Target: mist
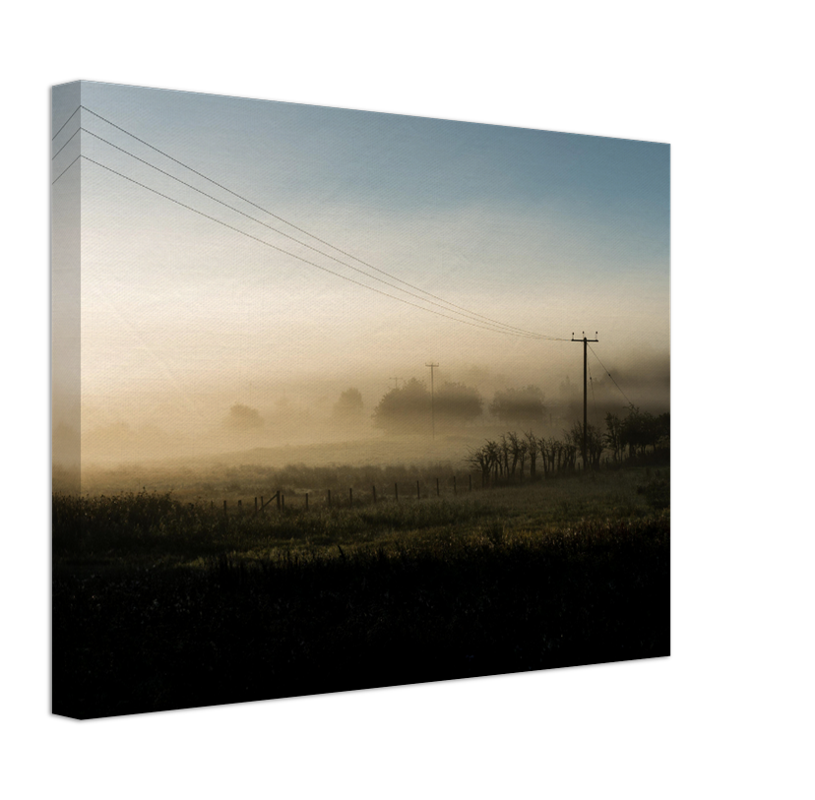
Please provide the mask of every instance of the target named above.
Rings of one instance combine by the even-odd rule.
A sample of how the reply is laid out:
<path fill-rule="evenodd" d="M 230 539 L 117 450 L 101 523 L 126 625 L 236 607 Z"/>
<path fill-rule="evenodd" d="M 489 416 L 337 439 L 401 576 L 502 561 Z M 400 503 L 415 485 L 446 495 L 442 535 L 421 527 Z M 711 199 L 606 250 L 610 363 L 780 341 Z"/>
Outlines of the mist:
<path fill-rule="evenodd" d="M 509 430 L 530 430 L 540 435 L 557 436 L 583 418 L 582 349 L 570 342 L 569 362 L 553 360 L 553 365 L 492 363 L 481 361 L 442 364 L 434 371 L 434 394 L 438 399 L 450 385 L 465 389 L 480 399 L 480 414 L 464 419 L 429 413 L 427 404 L 406 431 L 378 424 L 375 412 L 387 394 L 415 379 L 430 391 L 430 371 L 418 357 L 419 366 L 403 362 L 385 370 L 371 364 L 367 370 L 354 369 L 345 375 L 292 375 L 280 380 L 270 374 L 253 377 L 238 386 L 205 375 L 179 391 L 141 389 L 84 395 L 81 413 L 81 456 L 83 476 L 89 477 L 99 470 L 140 466 L 139 481 L 150 483 L 149 471 L 181 466 L 261 464 L 281 468 L 290 465 L 427 463 L 441 461 L 463 464 L 471 447 Z M 588 422 L 603 428 L 606 413 L 623 416 L 630 404 L 657 415 L 669 409 L 670 383 L 669 359 L 652 354 L 631 357 L 609 377 L 597 361 L 591 366 L 588 390 Z M 540 390 L 544 412 L 533 419 L 503 420 L 489 409 L 498 393 L 534 386 Z M 69 454 L 76 453 L 78 431 L 63 422 L 53 429 L 55 476 L 72 464 Z"/>
<path fill-rule="evenodd" d="M 52 435 L 55 476 L 122 465 L 227 463 L 374 463 L 466 458 L 469 446 L 514 427 L 556 436 L 582 419 L 583 352 L 572 339 L 590 336 L 588 417 L 600 427 L 606 413 L 621 413 L 630 405 L 659 414 L 669 406 L 669 148 L 662 144 L 195 95 L 80 82 L 55 93 L 55 118 L 60 126 L 81 105 L 95 110 L 72 146 L 82 151 L 74 166 L 57 158 L 52 210 L 53 266 Z M 536 413 L 516 418 L 496 401 L 527 395 Z M 382 398 L 407 385 L 413 394 L 389 398 L 408 415 L 396 421 Z M 153 144 L 176 159 L 172 173 L 159 165 Z"/>

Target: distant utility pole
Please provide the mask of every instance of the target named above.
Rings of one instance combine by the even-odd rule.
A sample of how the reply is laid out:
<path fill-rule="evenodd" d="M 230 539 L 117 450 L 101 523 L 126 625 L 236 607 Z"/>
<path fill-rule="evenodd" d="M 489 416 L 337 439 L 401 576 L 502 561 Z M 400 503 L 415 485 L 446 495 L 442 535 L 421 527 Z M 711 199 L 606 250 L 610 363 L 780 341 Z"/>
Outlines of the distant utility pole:
<path fill-rule="evenodd" d="M 582 449 L 583 469 L 585 469 L 587 464 L 587 347 L 589 342 L 598 342 L 598 339 L 587 339 L 583 331 L 583 339 L 575 339 L 573 332 L 571 341 L 576 342 L 582 342 L 584 346 L 583 377 L 583 424 Z M 594 336 L 598 336 L 597 331 Z"/>
<path fill-rule="evenodd" d="M 424 365 L 431 369 L 431 414 L 432 436 L 433 440 L 435 437 L 435 430 L 434 407 L 434 368 L 438 368 L 439 364 L 430 362 Z"/>
<path fill-rule="evenodd" d="M 397 377 L 390 377 L 389 380 L 394 380 L 395 384 L 395 389 L 398 389 L 398 382 L 399 378 Z"/>

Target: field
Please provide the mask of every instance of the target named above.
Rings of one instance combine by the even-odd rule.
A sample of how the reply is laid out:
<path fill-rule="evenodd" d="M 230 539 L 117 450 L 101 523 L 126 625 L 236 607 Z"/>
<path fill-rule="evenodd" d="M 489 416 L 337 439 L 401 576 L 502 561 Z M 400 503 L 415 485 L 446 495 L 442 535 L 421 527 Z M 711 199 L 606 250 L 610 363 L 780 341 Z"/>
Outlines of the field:
<path fill-rule="evenodd" d="M 424 468 L 302 467 L 273 471 L 254 465 L 237 472 L 190 471 L 176 492 L 145 488 L 129 493 L 53 498 L 53 708 L 56 713 L 83 718 L 487 675 L 669 654 L 670 635 L 669 472 L 666 464 L 563 475 L 552 480 L 483 489 L 459 473 L 454 495 L 450 465 L 434 464 Z M 286 504 L 254 513 L 254 496 L 285 490 Z M 326 484 L 335 486 L 334 500 L 327 506 Z M 405 486 L 395 500 L 392 483 Z M 375 503 L 371 489 L 378 481 L 380 489 Z M 310 489 L 309 510 L 302 501 Z"/>

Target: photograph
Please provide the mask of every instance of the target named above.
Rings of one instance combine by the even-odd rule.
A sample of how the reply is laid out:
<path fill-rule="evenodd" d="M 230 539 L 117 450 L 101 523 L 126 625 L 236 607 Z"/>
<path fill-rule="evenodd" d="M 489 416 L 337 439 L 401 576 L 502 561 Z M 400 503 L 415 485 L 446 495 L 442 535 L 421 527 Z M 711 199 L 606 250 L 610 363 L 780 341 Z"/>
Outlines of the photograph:
<path fill-rule="evenodd" d="M 671 653 L 671 486 L 670 143 L 636 140 L 81 80 L 51 87 L 51 182 L 52 712 L 78 720 L 666 657 Z"/>

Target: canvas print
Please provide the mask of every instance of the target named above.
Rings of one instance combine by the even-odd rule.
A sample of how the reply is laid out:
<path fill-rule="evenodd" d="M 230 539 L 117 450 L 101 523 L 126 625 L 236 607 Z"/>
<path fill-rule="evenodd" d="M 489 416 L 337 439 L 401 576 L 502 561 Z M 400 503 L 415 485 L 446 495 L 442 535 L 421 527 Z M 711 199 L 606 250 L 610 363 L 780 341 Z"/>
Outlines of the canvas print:
<path fill-rule="evenodd" d="M 662 143 L 79 81 L 52 88 L 52 710 L 56 714 L 82 719 L 479 677 L 665 656 L 670 652 L 670 324 L 669 311 L 670 145 Z"/>

